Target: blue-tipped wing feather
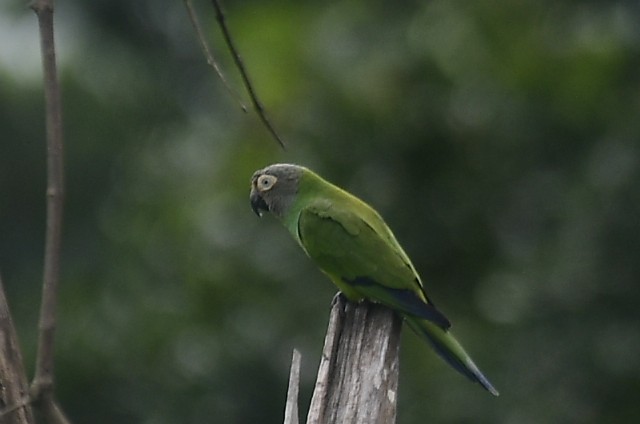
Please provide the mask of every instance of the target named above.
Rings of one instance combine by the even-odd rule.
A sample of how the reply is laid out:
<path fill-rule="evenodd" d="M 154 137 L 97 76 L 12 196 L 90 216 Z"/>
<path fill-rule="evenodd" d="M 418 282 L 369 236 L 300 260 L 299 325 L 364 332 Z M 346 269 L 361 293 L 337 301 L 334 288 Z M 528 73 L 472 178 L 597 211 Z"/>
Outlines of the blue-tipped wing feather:
<path fill-rule="evenodd" d="M 418 296 L 415 291 L 408 289 L 402 289 L 386 287 L 378 283 L 370 277 L 357 277 L 351 280 L 344 278 L 341 279 L 346 283 L 356 287 L 360 286 L 364 289 L 373 294 L 378 294 L 375 297 L 379 302 L 402 312 L 416 316 L 432 322 L 445 330 L 451 326 L 450 321 L 438 310 L 431 304 L 427 303 Z"/>

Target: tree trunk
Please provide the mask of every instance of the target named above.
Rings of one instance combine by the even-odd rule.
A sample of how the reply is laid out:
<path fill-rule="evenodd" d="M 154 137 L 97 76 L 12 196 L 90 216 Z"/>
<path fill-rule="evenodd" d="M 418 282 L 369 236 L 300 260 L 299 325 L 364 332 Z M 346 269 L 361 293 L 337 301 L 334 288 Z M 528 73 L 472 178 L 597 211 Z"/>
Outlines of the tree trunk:
<path fill-rule="evenodd" d="M 33 424 L 34 420 L 28 400 L 28 386 L 17 337 L 4 292 L 4 289 L 0 278 L 0 424 Z"/>

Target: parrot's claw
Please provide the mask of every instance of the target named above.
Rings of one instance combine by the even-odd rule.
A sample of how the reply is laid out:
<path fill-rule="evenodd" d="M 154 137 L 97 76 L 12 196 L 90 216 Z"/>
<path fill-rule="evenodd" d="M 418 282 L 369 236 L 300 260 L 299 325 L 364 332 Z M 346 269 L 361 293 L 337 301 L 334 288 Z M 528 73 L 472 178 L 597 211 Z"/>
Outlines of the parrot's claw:
<path fill-rule="evenodd" d="M 340 291 L 336 293 L 332 299 L 330 306 L 331 309 L 338 303 L 346 304 L 347 300 L 346 296 Z"/>

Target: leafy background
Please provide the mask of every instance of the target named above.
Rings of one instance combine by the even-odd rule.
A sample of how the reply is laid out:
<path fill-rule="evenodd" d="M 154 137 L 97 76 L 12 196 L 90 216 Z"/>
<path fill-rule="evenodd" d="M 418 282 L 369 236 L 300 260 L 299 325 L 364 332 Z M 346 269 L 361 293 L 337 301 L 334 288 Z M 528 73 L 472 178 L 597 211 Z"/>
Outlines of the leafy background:
<path fill-rule="evenodd" d="M 75 423 L 281 423 L 291 354 L 295 346 L 303 352 L 302 410 L 308 405 L 334 290 L 273 219 L 252 216 L 248 203 L 248 179 L 254 170 L 273 162 L 303 163 L 368 201 L 382 213 L 421 272 L 432 297 L 454 323 L 454 331 L 502 393 L 497 400 L 457 375 L 409 332 L 403 332 L 398 423 L 571 423 L 634 422 L 639 418 L 640 364 L 640 170 L 640 8 L 636 1 L 367 1 L 305 2 L 288 0 L 226 1 L 227 20 L 264 104 L 289 146 L 281 152 L 254 115 L 243 113 L 205 64 L 180 0 L 57 1 L 56 30 L 64 103 L 67 185 L 59 330 L 57 334 L 57 381 L 59 398 Z M 24 1 L 12 0 L 0 3 L 0 266 L 28 363 L 33 364 L 43 252 L 45 165 L 42 93 L 36 20 Z M 223 44 L 208 1 L 195 2 L 219 59 L 234 87 L 242 86 Z"/>

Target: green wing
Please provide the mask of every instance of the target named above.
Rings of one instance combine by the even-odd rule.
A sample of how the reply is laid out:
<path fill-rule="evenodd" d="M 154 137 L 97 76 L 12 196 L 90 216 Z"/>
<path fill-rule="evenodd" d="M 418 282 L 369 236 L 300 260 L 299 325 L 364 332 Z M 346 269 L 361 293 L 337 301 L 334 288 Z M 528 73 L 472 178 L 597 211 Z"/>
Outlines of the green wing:
<path fill-rule="evenodd" d="M 355 211 L 364 207 L 369 208 L 366 204 L 353 204 L 354 208 L 340 207 L 336 203 L 345 203 L 349 206 L 348 198 L 343 202 L 332 202 L 326 201 L 311 204 L 301 210 L 298 219 L 298 238 L 305 251 L 334 282 L 346 296 L 352 299 L 366 298 L 383 304 L 401 313 L 419 317 L 430 321 L 444 329 L 450 328 L 450 324 L 447 318 L 433 306 L 424 292 L 418 276 L 406 255 L 402 250 L 386 225 L 373 210 L 369 209 L 360 214 Z M 370 220 L 363 219 L 366 214 Z"/>

